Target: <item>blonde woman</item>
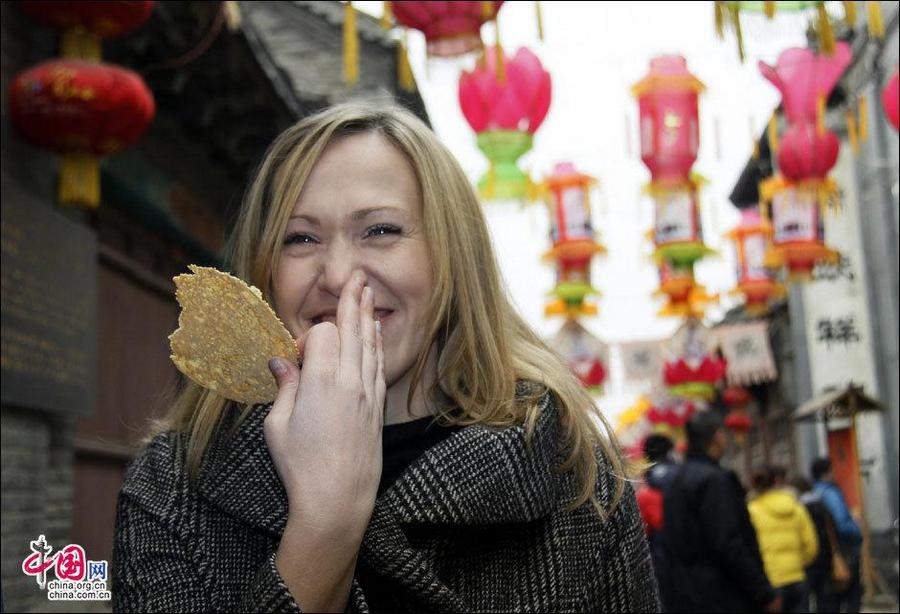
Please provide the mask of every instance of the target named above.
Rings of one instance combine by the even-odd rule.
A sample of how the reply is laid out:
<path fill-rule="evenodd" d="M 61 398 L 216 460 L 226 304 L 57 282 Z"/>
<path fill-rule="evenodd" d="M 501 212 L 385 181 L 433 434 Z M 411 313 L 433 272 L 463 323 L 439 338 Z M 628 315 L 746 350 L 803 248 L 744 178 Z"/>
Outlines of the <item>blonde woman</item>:
<path fill-rule="evenodd" d="M 269 365 L 280 389 L 273 404 L 241 407 L 188 382 L 166 420 L 128 471 L 118 502 L 114 556 L 114 610 L 152 611 L 655 611 L 657 593 L 640 517 L 609 427 L 574 377 L 517 315 L 504 292 L 480 206 L 459 165 L 425 125 L 404 110 L 346 103 L 305 119 L 283 133 L 270 148 L 247 195 L 226 255 L 233 272 L 259 288 L 303 349 L 301 367 L 274 359 Z"/>

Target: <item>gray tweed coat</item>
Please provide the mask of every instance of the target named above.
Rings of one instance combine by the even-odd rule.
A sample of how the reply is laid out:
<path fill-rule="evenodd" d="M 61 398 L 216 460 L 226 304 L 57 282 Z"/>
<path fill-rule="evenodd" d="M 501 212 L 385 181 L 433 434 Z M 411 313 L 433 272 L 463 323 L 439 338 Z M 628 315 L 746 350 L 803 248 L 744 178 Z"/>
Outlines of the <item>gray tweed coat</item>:
<path fill-rule="evenodd" d="M 563 504 L 574 490 L 574 480 L 553 470 L 559 461 L 557 410 L 549 394 L 544 396 L 531 450 L 526 449 L 524 428 L 466 427 L 434 446 L 410 466 L 377 501 L 361 547 L 347 610 L 355 613 L 375 610 L 428 612 L 437 611 L 521 612 L 584 611 L 657 611 L 657 591 L 644 532 L 631 486 L 610 518 L 601 522 L 589 504 L 565 513 Z M 263 421 L 271 405 L 256 405 L 232 438 L 214 437 L 196 486 L 188 486 L 181 459 L 175 453 L 173 432 L 161 434 L 130 464 L 118 501 L 113 560 L 113 611 L 300 611 L 274 566 L 274 555 L 287 520 L 287 500 L 264 441 Z M 598 458 L 601 469 L 596 491 L 602 504 L 609 501 L 615 483 L 602 456 Z M 369 601 L 358 579 L 363 576 L 379 586 L 380 601 Z"/>

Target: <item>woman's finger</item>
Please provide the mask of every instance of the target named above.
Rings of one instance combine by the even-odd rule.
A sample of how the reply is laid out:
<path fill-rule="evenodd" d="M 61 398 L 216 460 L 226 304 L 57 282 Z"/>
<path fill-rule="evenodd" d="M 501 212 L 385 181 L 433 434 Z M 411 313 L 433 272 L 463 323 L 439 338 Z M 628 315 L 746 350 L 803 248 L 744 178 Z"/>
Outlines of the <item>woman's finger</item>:
<path fill-rule="evenodd" d="M 360 271 L 356 271 L 352 275 L 349 282 L 345 284 L 342 290 L 337 309 L 336 322 L 340 337 L 340 360 L 339 367 L 342 374 L 355 375 L 359 378 L 359 373 L 362 356 L 362 336 L 360 328 L 360 303 L 365 282 L 365 274 Z"/>
<path fill-rule="evenodd" d="M 381 420 L 383 425 L 384 418 L 386 390 L 386 386 L 384 370 L 384 362 L 385 364 L 381 321 L 375 322 L 376 340 L 376 365 L 375 388 L 375 402 L 376 410 L 381 416 Z"/>
<path fill-rule="evenodd" d="M 361 377 L 368 399 L 374 400 L 375 382 L 377 368 L 376 345 L 376 336 L 374 316 L 374 290 L 368 286 L 363 291 L 360 313 L 360 328 L 362 335 Z"/>

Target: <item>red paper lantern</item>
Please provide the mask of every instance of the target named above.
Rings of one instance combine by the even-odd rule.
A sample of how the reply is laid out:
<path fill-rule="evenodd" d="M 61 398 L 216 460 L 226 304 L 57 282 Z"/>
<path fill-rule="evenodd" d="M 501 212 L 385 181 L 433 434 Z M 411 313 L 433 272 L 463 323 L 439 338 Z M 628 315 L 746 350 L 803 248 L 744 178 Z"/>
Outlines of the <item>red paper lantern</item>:
<path fill-rule="evenodd" d="M 649 73 L 632 88 L 633 95 L 638 98 L 640 119 L 641 157 L 651 173 L 653 182 L 670 183 L 681 183 L 689 180 L 691 167 L 696 159 L 699 144 L 698 96 L 705 86 L 688 71 L 685 59 L 681 56 L 662 56 L 651 59 Z"/>
<path fill-rule="evenodd" d="M 119 0 L 85 1 L 57 0 L 37 1 L 19 1 L 19 8 L 35 21 L 50 27 L 63 30 L 82 28 L 95 35 L 102 38 L 118 36 L 135 29 L 147 20 L 152 12 L 155 3 L 151 0 Z"/>
<path fill-rule="evenodd" d="M 20 73 L 13 81 L 10 91 L 10 112 L 13 122 L 21 135 L 32 144 L 63 154 L 60 177 L 60 202 L 94 205 L 99 204 L 99 174 L 97 158 L 115 153 L 137 141 L 147 128 L 155 113 L 155 104 L 151 93 L 141 78 L 134 72 L 118 67 L 78 60 L 50 60 Z"/>
<path fill-rule="evenodd" d="M 723 392 L 722 399 L 727 406 L 735 408 L 741 407 L 745 407 L 749 404 L 751 397 L 749 392 L 744 388 L 736 386 L 730 386 Z"/>
<path fill-rule="evenodd" d="M 752 420 L 745 410 L 741 409 L 732 409 L 725 418 L 724 422 L 724 426 L 730 430 L 735 434 L 735 438 L 738 444 L 742 445 L 745 439 L 746 433 L 750 431 L 752 427 Z"/>
<path fill-rule="evenodd" d="M 429 1 L 396 1 L 391 3 L 391 8 L 396 21 L 404 26 L 422 31 L 426 37 L 428 55 L 443 57 L 457 56 L 481 48 L 480 29 L 484 22 L 494 19 L 503 1 L 488 2 L 472 1 L 439 2 Z"/>
<path fill-rule="evenodd" d="M 900 129 L 900 71 L 896 71 L 882 92 L 882 101 L 886 116 L 896 130 Z"/>

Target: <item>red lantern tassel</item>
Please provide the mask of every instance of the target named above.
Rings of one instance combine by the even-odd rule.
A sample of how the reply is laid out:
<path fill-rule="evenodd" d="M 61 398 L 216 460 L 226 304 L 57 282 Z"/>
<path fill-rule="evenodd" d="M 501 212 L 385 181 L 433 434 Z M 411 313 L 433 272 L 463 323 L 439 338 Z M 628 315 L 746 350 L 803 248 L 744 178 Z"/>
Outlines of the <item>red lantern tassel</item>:
<path fill-rule="evenodd" d="M 67 153 L 62 156 L 59 178 L 58 198 L 61 205 L 79 205 L 94 208 L 99 207 L 100 193 L 99 170 L 98 160 L 93 156 L 85 153 Z"/>

